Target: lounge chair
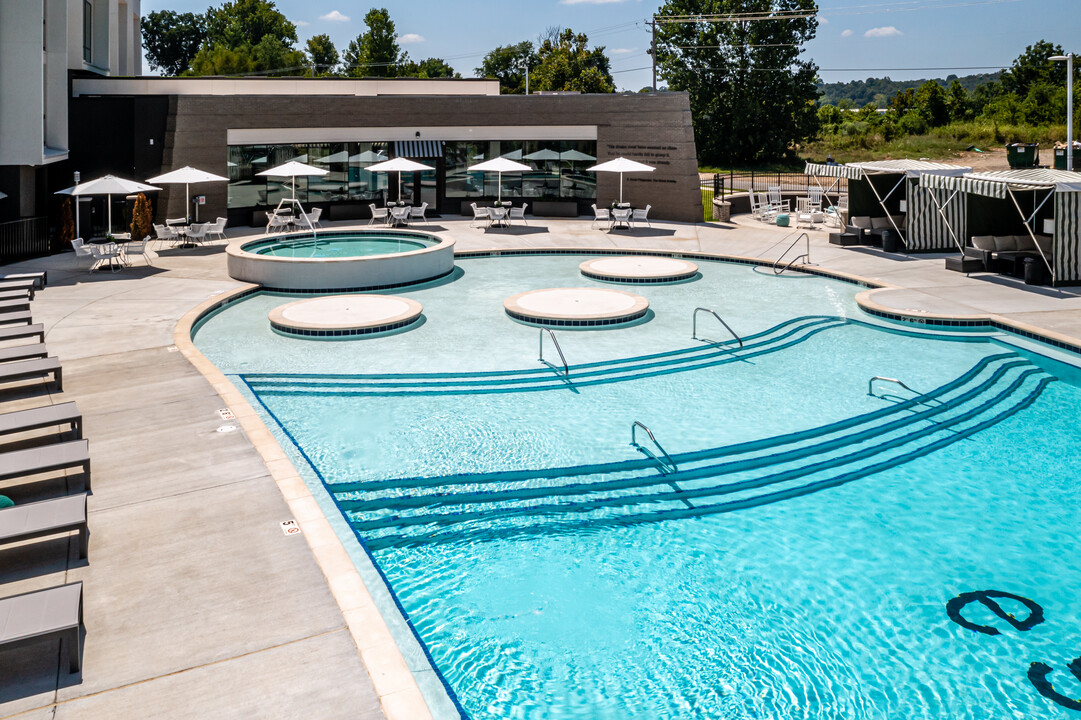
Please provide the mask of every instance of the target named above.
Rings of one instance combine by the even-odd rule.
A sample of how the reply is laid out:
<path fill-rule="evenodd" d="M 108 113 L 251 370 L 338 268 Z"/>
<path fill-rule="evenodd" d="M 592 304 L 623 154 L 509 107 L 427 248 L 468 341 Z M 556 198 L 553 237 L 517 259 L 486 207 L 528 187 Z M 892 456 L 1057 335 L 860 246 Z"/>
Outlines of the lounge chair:
<path fill-rule="evenodd" d="M 611 227 L 612 221 L 611 211 L 607 208 L 598 208 L 595 203 L 592 206 L 595 216 L 590 228 L 596 228 L 597 224 L 602 222 Z"/>
<path fill-rule="evenodd" d="M 44 342 L 44 325 L 39 323 L 22 326 L 0 327 L 0 341 L 37 337 L 39 342 Z"/>
<path fill-rule="evenodd" d="M 37 272 L 16 273 L 4 274 L 0 274 L 0 281 L 7 281 L 30 280 L 34 282 L 37 289 L 43 289 L 47 283 L 47 271 L 41 271 Z"/>
<path fill-rule="evenodd" d="M 12 434 L 56 426 L 70 426 L 71 439 L 82 439 L 82 417 L 78 410 L 75 402 L 66 402 L 58 404 L 0 414 L 0 435 Z"/>
<path fill-rule="evenodd" d="M 649 228 L 651 226 L 648 220 L 648 215 L 652 205 L 647 204 L 646 208 L 642 209 L 634 209 L 632 212 L 632 221 L 637 222 L 645 222 Z"/>
<path fill-rule="evenodd" d="M 378 207 L 373 203 L 370 204 L 371 214 L 371 218 L 369 224 L 370 225 L 374 223 L 378 220 L 385 224 L 389 224 L 389 209 L 385 207 Z"/>
<path fill-rule="evenodd" d="M 477 222 L 480 221 L 486 226 L 490 224 L 490 218 L 489 207 L 481 208 L 477 206 L 475 202 L 470 203 L 474 213 L 473 221 L 472 219 L 470 226 L 474 227 Z"/>
<path fill-rule="evenodd" d="M 30 324 L 32 320 L 31 312 L 27 310 L 25 311 L 19 311 L 0 314 L 0 325 L 26 324 Z"/>
<path fill-rule="evenodd" d="M 6 280 L 0 282 L 0 291 L 27 290 L 29 293 L 30 300 L 34 300 L 36 287 L 36 281 L 32 280 Z"/>
<path fill-rule="evenodd" d="M 0 364 L 0 383 L 43 377 L 49 374 L 53 374 L 57 391 L 62 391 L 62 369 L 58 357 L 48 357 L 41 359 L 20 361 Z"/>
<path fill-rule="evenodd" d="M 15 290 L 6 290 L 0 291 L 0 299 L 5 300 L 10 300 L 23 299 L 30 300 L 30 295 L 29 290 L 23 289 L 17 289 Z"/>
<path fill-rule="evenodd" d="M 28 359 L 48 357 L 48 353 L 47 346 L 43 343 L 28 345 L 18 345 L 10 347 L 0 348 L 0 363 L 4 363 L 9 362 Z"/>
<path fill-rule="evenodd" d="M 514 207 L 510 208 L 508 216 L 508 221 L 521 220 L 523 224 L 529 225 L 525 218 L 525 214 L 529 204 L 524 202 L 521 207 Z"/>
<path fill-rule="evenodd" d="M 30 308 L 30 301 L 28 295 L 27 297 L 16 299 L 0 299 L 0 314 L 14 312 L 28 311 Z"/>
<path fill-rule="evenodd" d="M 0 509 L 0 544 L 34 539 L 75 530 L 79 531 L 79 559 L 86 559 L 88 555 L 88 542 L 89 534 L 86 513 L 86 502 L 87 496 L 85 492 L 72 495 Z"/>
<path fill-rule="evenodd" d="M 90 458 L 87 439 L 79 439 L 59 443 L 0 453 L 0 480 L 29 476 L 37 474 L 76 467 L 81 467 L 85 481 L 84 490 L 89 492 L 91 488 Z"/>
<path fill-rule="evenodd" d="M 420 207 L 412 207 L 410 210 L 410 221 L 421 221 L 428 225 L 426 217 L 426 211 L 429 206 L 429 202 L 423 202 Z"/>
<path fill-rule="evenodd" d="M 67 647 L 69 673 L 79 673 L 81 657 L 81 642 L 80 635 L 83 618 L 82 583 L 77 582 L 35 591 L 0 599 L 0 647 L 21 647 L 50 640 L 59 640 L 62 648 Z"/>

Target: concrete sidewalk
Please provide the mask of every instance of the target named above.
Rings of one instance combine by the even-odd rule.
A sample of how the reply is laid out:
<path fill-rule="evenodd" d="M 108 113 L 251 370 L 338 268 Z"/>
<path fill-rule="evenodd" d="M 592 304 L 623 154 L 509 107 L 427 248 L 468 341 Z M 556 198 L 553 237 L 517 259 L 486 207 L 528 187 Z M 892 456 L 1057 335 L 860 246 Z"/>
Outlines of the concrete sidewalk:
<path fill-rule="evenodd" d="M 50 350 L 64 362 L 65 391 L 52 397 L 34 382 L 0 396 L 3 411 L 75 399 L 84 415 L 95 480 L 90 504 L 90 562 L 74 561 L 73 540 L 54 540 L 0 548 L 0 597 L 81 579 L 84 583 L 86 629 L 83 674 L 72 676 L 60 671 L 57 647 L 45 643 L 36 654 L 0 652 L 0 718 L 238 717 L 382 718 L 379 698 L 327 582 L 303 538 L 284 535 L 278 523 L 291 518 L 287 503 L 243 431 L 219 432 L 223 402 L 212 386 L 172 345 L 175 324 L 191 308 L 239 285 L 226 276 L 224 245 L 161 250 L 148 267 L 136 266 L 115 274 L 76 270 L 71 253 L 9 266 L 6 270 L 49 269 L 50 284 L 31 305 L 35 321 L 45 323 Z M 1027 287 L 1017 281 L 986 275 L 970 277 L 944 270 L 942 256 L 887 255 L 875 249 L 830 247 L 823 232 L 810 234 L 811 259 L 819 268 L 863 277 L 889 287 L 871 293 L 875 303 L 910 314 L 992 315 L 1045 328 L 1081 342 L 1081 295 L 1077 292 Z M 796 235 L 738 216 L 734 224 L 689 225 L 657 222 L 650 228 L 609 233 L 590 228 L 590 220 L 530 219 L 530 225 L 503 230 L 472 228 L 468 219 L 434 220 L 430 231 L 455 237 L 458 251 L 520 248 L 645 249 L 777 259 Z M 0 491 L 22 502 L 63 492 L 62 477 L 28 487 L 0 482 Z"/>

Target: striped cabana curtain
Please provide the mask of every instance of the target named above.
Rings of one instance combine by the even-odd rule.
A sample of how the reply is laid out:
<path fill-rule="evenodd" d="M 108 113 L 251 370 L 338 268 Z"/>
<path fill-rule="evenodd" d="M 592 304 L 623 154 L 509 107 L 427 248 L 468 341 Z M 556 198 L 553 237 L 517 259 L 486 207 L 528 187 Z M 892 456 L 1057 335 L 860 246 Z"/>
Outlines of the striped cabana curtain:
<path fill-rule="evenodd" d="M 949 251 L 958 249 L 958 244 L 965 246 L 967 238 L 967 195 L 959 191 L 955 194 L 952 190 L 928 187 L 917 177 L 908 180 L 907 221 L 908 240 L 907 249 L 914 251 Z"/>
<path fill-rule="evenodd" d="M 1073 191 L 1064 191 L 1060 190 L 1055 193 L 1055 226 L 1052 247 L 1055 283 L 1075 284 L 1081 280 L 1081 219 L 1081 192 Z"/>

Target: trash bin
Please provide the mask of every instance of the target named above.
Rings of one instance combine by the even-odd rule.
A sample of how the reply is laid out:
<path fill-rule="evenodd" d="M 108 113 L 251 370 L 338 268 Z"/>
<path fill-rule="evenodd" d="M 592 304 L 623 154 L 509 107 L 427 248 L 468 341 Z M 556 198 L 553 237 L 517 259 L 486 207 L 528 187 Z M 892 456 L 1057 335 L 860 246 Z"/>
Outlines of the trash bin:
<path fill-rule="evenodd" d="M 884 252 L 894 253 L 899 251 L 898 235 L 896 233 L 889 230 L 884 230 L 882 233 L 882 248 Z"/>
<path fill-rule="evenodd" d="M 1029 257 L 1024 259 L 1024 282 L 1028 285 L 1041 285 L 1043 280 L 1043 270 L 1040 262 L 1037 258 Z"/>
<path fill-rule="evenodd" d="M 1020 168 L 1037 167 L 1039 158 L 1039 145 L 1034 143 L 1013 143 L 1006 146 L 1008 163 L 1011 168 Z"/>

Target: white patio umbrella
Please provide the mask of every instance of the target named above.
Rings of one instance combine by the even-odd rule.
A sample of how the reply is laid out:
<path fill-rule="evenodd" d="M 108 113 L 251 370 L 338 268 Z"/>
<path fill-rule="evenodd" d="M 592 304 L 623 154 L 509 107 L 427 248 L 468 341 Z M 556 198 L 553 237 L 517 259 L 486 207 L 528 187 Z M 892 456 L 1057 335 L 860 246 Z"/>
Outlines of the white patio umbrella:
<path fill-rule="evenodd" d="M 316 158 L 314 162 L 322 164 L 327 164 L 343 162 L 347 162 L 349 159 L 348 151 L 343 150 L 336 153 L 323 157 Z"/>
<path fill-rule="evenodd" d="M 70 188 L 70 194 L 75 196 L 107 195 L 107 233 L 111 233 L 112 226 L 111 221 L 111 196 L 115 194 L 124 195 L 148 191 L 156 191 L 162 188 L 121 178 L 112 175 L 108 175 L 80 184 Z M 68 194 L 64 190 L 57 194 Z"/>
<path fill-rule="evenodd" d="M 6 193 L 0 192 L 0 200 L 1 200 L 7 197 Z"/>
<path fill-rule="evenodd" d="M 411 172 L 433 170 L 434 168 L 414 161 L 406 158 L 399 157 L 372 165 L 364 169 L 373 172 L 398 172 L 398 198 L 401 199 L 401 189 L 400 185 L 402 172 Z"/>
<path fill-rule="evenodd" d="M 385 161 L 387 160 L 386 154 L 369 150 L 349 156 L 349 162 L 368 163 L 375 163 Z"/>
<path fill-rule="evenodd" d="M 188 215 L 187 210 L 191 208 L 190 195 L 190 184 L 204 182 L 228 182 L 228 178 L 187 166 L 149 179 L 147 183 L 177 184 L 185 183 L 186 193 L 185 215 Z"/>
<path fill-rule="evenodd" d="M 529 154 L 524 155 L 524 159 L 539 161 L 560 160 L 560 153 L 550 149 L 545 148 Z"/>
<path fill-rule="evenodd" d="M 533 170 L 530 166 L 503 157 L 499 157 L 467 168 L 469 171 L 498 172 L 497 191 L 497 201 L 501 203 L 501 176 L 503 172 L 519 172 Z"/>
<path fill-rule="evenodd" d="M 596 161 L 595 157 L 579 151 L 571 149 L 573 150 L 566 151 L 559 154 L 559 159 L 562 161 L 578 162 L 583 161 Z"/>
<path fill-rule="evenodd" d="M 320 168 L 294 161 L 291 161 L 256 174 L 261 176 L 288 177 L 291 179 L 291 195 L 290 200 L 295 202 L 295 178 L 299 176 L 322 176 L 328 174 L 328 170 Z"/>
<path fill-rule="evenodd" d="M 518 160 L 522 159 L 522 150 L 518 149 L 507 153 L 502 154 L 501 157 L 506 158 L 512 160 Z M 473 159 L 483 159 L 483 155 L 481 155 Z"/>
<path fill-rule="evenodd" d="M 621 157 L 587 168 L 591 171 L 602 172 L 618 172 L 620 175 L 620 204 L 623 200 L 623 173 L 628 172 L 653 172 L 655 168 L 651 166 Z"/>

